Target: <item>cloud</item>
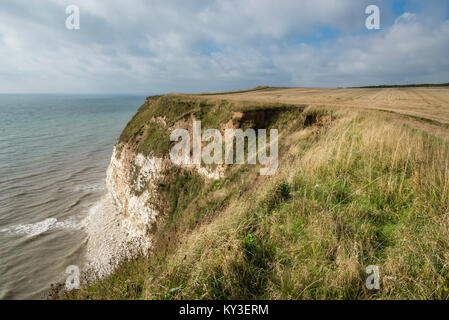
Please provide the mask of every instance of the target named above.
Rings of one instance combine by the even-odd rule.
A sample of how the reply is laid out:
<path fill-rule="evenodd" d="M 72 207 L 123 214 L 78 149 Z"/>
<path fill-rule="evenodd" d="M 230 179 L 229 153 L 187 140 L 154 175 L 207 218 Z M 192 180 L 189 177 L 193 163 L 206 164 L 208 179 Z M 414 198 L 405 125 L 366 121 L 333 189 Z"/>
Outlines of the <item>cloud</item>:
<path fill-rule="evenodd" d="M 304 85 L 339 86 L 348 86 L 378 84 L 413 83 L 428 82 L 447 82 L 449 78 L 449 60 L 445 53 L 449 52 L 449 21 L 444 21 L 437 25 L 429 24 L 418 16 L 410 13 L 405 13 L 397 18 L 391 27 L 370 37 L 364 36 L 345 36 L 323 47 L 318 48 L 306 45 L 289 48 L 275 56 L 276 66 L 283 72 L 292 74 L 292 83 L 299 83 Z"/>
<path fill-rule="evenodd" d="M 109 92 L 148 93 L 236 89 L 255 86 L 261 84 L 289 86 L 350 86 L 370 84 L 449 81 L 449 65 L 447 54 L 449 47 L 449 23 L 442 14 L 432 20 L 429 12 L 445 11 L 444 2 L 434 2 L 418 12 L 405 13 L 395 18 L 389 1 L 377 1 L 382 13 L 382 31 L 367 31 L 364 27 L 364 9 L 369 1 L 335 0 L 271 1 L 267 0 L 191 1 L 155 1 L 133 0 L 126 1 L 56 0 L 33 2 L 22 0 L 3 0 L 0 6 L 0 86 L 2 92 Z M 79 5 L 81 12 L 81 30 L 70 31 L 65 28 L 65 7 L 70 4 Z"/>

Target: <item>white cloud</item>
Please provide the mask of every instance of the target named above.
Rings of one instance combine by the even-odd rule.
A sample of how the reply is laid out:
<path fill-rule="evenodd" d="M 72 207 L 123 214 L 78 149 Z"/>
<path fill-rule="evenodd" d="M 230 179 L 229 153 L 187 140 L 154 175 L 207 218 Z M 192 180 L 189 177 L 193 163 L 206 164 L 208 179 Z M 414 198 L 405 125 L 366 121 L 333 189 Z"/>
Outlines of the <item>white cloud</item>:
<path fill-rule="evenodd" d="M 340 0 L 271 1 L 267 0 L 193 1 L 155 1 L 133 0 L 128 1 L 52 0 L 40 5 L 22 0 L 4 0 L 0 5 L 0 87 L 2 92 L 130 92 L 149 93 L 173 91 L 200 91 L 248 87 L 260 84 L 291 86 L 347 86 L 368 84 L 449 81 L 449 63 L 447 55 L 449 47 L 449 21 L 431 19 L 420 13 L 407 13 L 388 24 L 388 19 L 383 20 L 383 31 L 377 32 L 364 30 L 364 1 Z M 73 3 L 81 8 L 81 31 L 65 30 L 65 6 Z M 337 38 L 320 36 L 324 29 L 339 32 Z M 390 12 L 385 1 L 378 1 L 386 18 Z"/>

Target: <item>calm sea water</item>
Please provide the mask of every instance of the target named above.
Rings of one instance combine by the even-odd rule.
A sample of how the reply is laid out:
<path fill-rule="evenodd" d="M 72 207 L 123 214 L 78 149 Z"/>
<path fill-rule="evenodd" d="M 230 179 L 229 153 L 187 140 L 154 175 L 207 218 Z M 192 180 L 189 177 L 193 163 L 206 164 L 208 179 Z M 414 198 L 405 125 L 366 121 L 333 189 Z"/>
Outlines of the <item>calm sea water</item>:
<path fill-rule="evenodd" d="M 138 108 L 144 101 L 144 97 L 133 96 L 67 95 L 0 95 L 0 299 L 43 298 L 51 283 L 66 279 L 65 270 L 68 265 L 83 265 L 83 252 L 87 237 L 84 231 L 83 219 L 88 215 L 90 210 L 105 192 L 105 175 L 115 141 Z"/>

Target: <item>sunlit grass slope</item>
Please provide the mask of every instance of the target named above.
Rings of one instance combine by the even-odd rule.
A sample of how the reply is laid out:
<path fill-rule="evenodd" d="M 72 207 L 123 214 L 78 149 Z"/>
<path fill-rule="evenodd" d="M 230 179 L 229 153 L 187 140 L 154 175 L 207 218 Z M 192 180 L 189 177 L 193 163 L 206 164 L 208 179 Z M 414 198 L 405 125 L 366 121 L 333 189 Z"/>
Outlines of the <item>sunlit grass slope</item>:
<path fill-rule="evenodd" d="M 257 166 L 244 165 L 228 167 L 225 178 L 215 181 L 206 181 L 190 170 L 179 172 L 165 189 L 169 208 L 163 224 L 157 231 L 154 250 L 149 258 L 126 262 L 114 274 L 99 282 L 66 295 L 71 299 L 239 299 L 445 299 L 449 297 L 449 147 L 446 142 L 408 126 L 399 119 L 374 111 L 357 111 L 353 109 L 309 108 L 302 112 L 284 112 L 270 127 L 279 128 L 279 170 L 275 176 L 260 176 Z M 380 270 L 380 290 L 368 290 L 365 285 L 367 265 L 377 265 Z"/>

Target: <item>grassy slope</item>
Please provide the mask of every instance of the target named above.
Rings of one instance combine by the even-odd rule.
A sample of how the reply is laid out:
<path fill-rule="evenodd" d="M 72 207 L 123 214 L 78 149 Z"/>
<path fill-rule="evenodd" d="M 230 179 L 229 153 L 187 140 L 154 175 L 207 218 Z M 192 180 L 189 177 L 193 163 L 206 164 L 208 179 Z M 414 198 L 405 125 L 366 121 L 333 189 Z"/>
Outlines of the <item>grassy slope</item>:
<path fill-rule="evenodd" d="M 400 120 L 388 118 L 387 114 L 349 110 L 307 109 L 302 115 L 292 111 L 282 113 L 270 126 L 280 129 L 280 160 L 278 174 L 272 177 L 260 177 L 256 166 L 233 166 L 228 168 L 226 178 L 216 181 L 205 181 L 192 172 L 176 172 L 161 190 L 169 204 L 163 224 L 157 231 L 154 253 L 148 258 L 124 263 L 113 275 L 91 286 L 70 293 L 64 298 L 123 299 L 253 299 L 257 298 L 280 299 L 448 298 L 449 222 L 449 149 L 446 143 L 402 124 Z M 169 124 L 185 114 L 192 111 L 206 123 L 204 129 L 228 120 L 230 109 L 266 108 L 260 105 L 232 105 L 228 103 L 177 97 L 162 97 L 144 105 L 122 134 L 121 141 L 127 141 L 138 133 L 151 116 L 167 115 Z M 379 265 L 381 274 L 381 290 L 369 292 L 364 285 L 367 265 Z M 326 114 L 332 113 L 332 123 L 304 125 L 304 114 Z M 138 148 L 148 148 L 166 134 L 156 132 L 145 137 Z M 157 150 L 161 155 L 167 151 L 164 146 Z"/>

